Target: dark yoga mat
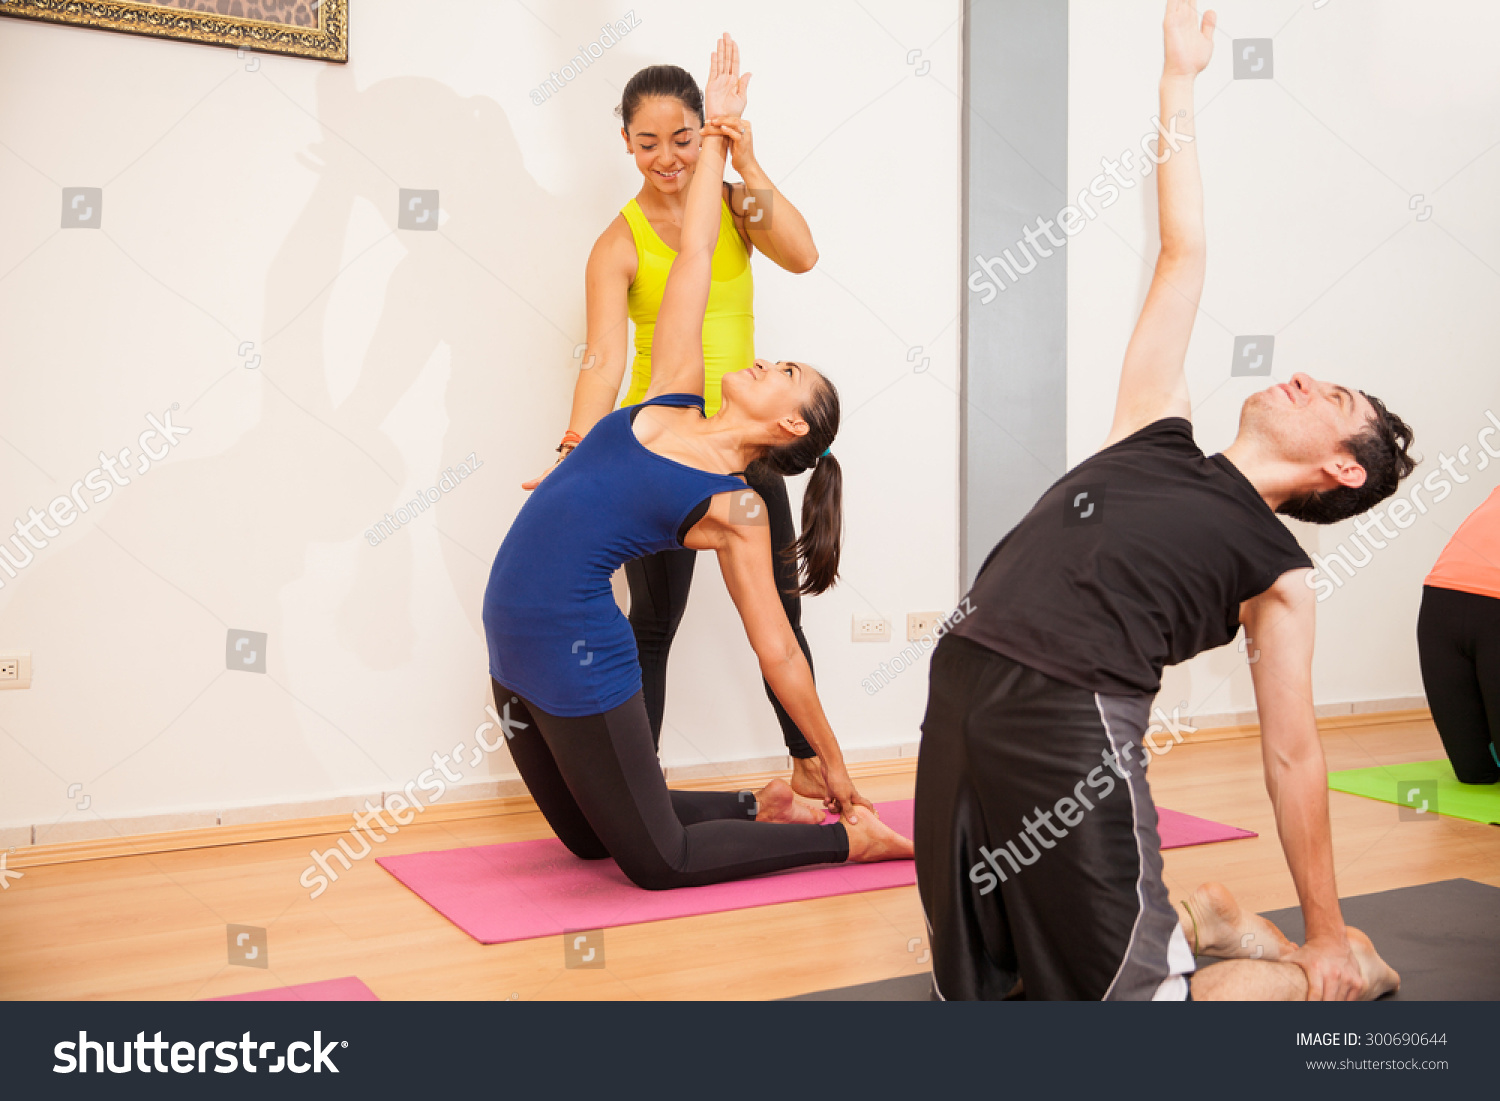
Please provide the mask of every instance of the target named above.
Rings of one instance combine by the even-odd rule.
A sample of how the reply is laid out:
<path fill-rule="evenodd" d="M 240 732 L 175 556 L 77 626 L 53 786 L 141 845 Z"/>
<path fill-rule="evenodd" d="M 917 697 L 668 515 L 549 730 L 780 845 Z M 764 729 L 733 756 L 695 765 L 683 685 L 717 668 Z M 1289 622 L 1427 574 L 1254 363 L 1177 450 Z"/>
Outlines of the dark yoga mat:
<path fill-rule="evenodd" d="M 924 1001 L 931 1000 L 932 976 L 929 972 L 870 982 L 848 987 L 816 992 L 780 999 L 790 1001 Z"/>
<path fill-rule="evenodd" d="M 1340 904 L 1345 922 L 1367 933 L 1382 957 L 1401 975 L 1401 989 L 1391 998 L 1406 1001 L 1468 1000 L 1483 1001 L 1500 1000 L 1500 888 L 1461 878 L 1342 899 Z M 1291 939 L 1301 944 L 1305 932 L 1299 907 L 1264 914 Z"/>
<path fill-rule="evenodd" d="M 1369 935 L 1384 959 L 1402 976 L 1401 990 L 1391 1000 L 1426 1001 L 1500 1001 L 1500 888 L 1464 879 L 1454 879 L 1342 899 L 1344 920 Z M 807 994 L 783 1000 L 812 1001 L 929 1001 L 932 976 L 920 974 Z M 1300 909 L 1295 907 L 1264 914 L 1290 938 L 1300 943 L 1304 933 Z M 1212 961 L 1199 960 L 1201 966 L 1211 965 Z"/>

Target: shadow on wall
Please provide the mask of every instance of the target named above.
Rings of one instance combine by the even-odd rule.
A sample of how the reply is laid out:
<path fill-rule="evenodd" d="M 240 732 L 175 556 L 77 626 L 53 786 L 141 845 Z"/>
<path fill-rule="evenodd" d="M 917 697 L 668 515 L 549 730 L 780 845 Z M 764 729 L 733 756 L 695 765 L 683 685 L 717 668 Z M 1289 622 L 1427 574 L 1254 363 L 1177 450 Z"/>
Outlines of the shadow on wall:
<path fill-rule="evenodd" d="M 583 335 L 581 294 L 557 301 L 558 289 L 577 290 L 589 239 L 570 225 L 566 203 L 547 194 L 527 172 L 506 114 L 488 97 L 461 97 L 439 82 L 414 78 L 389 79 L 359 92 L 349 72 L 329 66 L 319 81 L 319 108 L 327 136 L 300 159 L 318 172 L 318 186 L 268 274 L 267 326 L 286 327 L 269 345 L 278 357 L 310 365 L 323 363 L 327 297 L 288 326 L 287 318 L 336 274 L 345 242 L 327 230 L 345 228 L 357 199 L 369 200 L 407 253 L 390 274 L 376 327 L 352 392 L 333 409 L 329 404 L 326 367 L 285 383 L 289 396 L 345 436 L 350 482 L 334 540 L 362 537 L 375 521 L 438 480 L 442 468 L 474 452 L 493 461 L 493 474 L 465 492 L 484 494 L 488 510 L 471 497 L 453 511 L 446 496 L 431 508 L 456 596 L 479 638 L 482 592 L 499 539 L 524 498 L 497 460 L 516 438 L 530 440 L 537 417 L 528 400 L 536 373 L 556 368 L 558 397 L 565 397 L 571 348 Z M 373 669 L 393 668 L 409 659 L 415 634 L 410 618 L 412 567 L 410 539 L 399 533 L 359 556 L 358 575 L 339 612 L 339 641 Z M 412 470 L 381 425 L 442 344 L 451 351 L 445 403 L 448 425 L 436 469 Z M 445 223 L 436 233 L 397 228 L 398 187 L 438 189 Z M 302 416 L 282 401 L 283 416 Z M 471 519 L 486 514 L 504 523 Z"/>
<path fill-rule="evenodd" d="M 43 625 L 62 606 L 84 608 L 92 630 L 126 636 L 132 623 L 154 623 L 160 636 L 194 635 L 192 664 L 148 661 L 142 653 L 98 677 L 74 668 L 66 679 L 100 697 L 86 706 L 93 715 L 110 716 L 110 700 L 125 689 L 169 711 L 119 715 L 121 761 L 143 748 L 169 716 L 207 707 L 217 716 L 189 727 L 213 730 L 213 745 L 194 738 L 189 752 L 204 755 L 203 782 L 233 771 L 237 743 L 249 738 L 259 752 L 299 764 L 318 759 L 329 782 L 296 787 L 377 790 L 403 780 L 397 761 L 377 761 L 369 731 L 330 735 L 350 694 L 385 687 L 377 678 L 320 678 L 298 660 L 333 644 L 331 623 L 320 638 L 288 637 L 285 616 L 315 561 L 335 555 L 339 587 L 353 573 L 336 614 L 337 643 L 367 672 L 391 671 L 413 660 L 415 575 L 409 531 L 371 547 L 365 531 L 471 451 L 494 463 L 493 474 L 438 502 L 423 521 L 441 528 L 445 579 L 480 643 L 458 676 L 472 675 L 476 716 L 486 696 L 481 603 L 492 555 L 524 497 L 521 474 L 565 420 L 573 377 L 572 345 L 583 336 L 582 271 L 590 243 L 604 225 L 579 216 L 575 199 L 553 198 L 529 175 L 505 110 L 486 96 L 465 97 L 431 78 L 392 77 L 360 90 L 351 66 L 325 66 L 316 86 L 322 139 L 297 156 L 318 181 L 267 271 L 261 363 L 254 371 L 236 366 L 174 415 L 201 452 L 215 449 L 214 425 L 234 420 L 223 409 L 259 400 L 259 419 L 227 448 L 204 459 L 172 458 L 113 501 L 101 525 L 130 556 L 104 554 L 111 569 L 85 568 L 80 543 L 37 561 L 11 596 L 13 615 Z M 404 248 L 388 279 L 375 331 L 348 397 L 333 403 L 326 354 L 332 284 L 340 277 L 352 215 L 362 199 L 384 219 L 391 237 L 370 250 Z M 444 344 L 452 356 L 442 402 L 447 423 L 434 469 L 415 469 L 381 424 Z M 242 685 L 224 695 L 223 638 L 240 626 L 270 634 L 268 674 L 284 691 L 255 692 L 247 714 Z M 439 189 L 445 217 L 437 233 L 397 229 L 400 187 Z M 398 691 L 419 698 L 452 686 L 408 680 Z M 173 802 L 198 802 L 217 793 L 199 790 Z M 147 569 L 186 596 L 179 601 Z"/>

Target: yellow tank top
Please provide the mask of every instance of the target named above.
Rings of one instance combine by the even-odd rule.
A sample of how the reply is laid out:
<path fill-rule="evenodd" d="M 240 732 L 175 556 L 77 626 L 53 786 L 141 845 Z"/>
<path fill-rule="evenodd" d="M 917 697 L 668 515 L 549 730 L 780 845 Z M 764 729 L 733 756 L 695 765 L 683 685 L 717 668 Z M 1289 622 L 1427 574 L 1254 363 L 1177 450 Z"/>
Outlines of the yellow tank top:
<path fill-rule="evenodd" d="M 705 415 L 712 416 L 720 405 L 722 375 L 751 366 L 754 356 L 753 281 L 749 253 L 737 230 L 728 203 L 721 202 L 721 226 L 712 264 L 712 280 L 702 334 L 705 365 Z M 621 407 L 641 402 L 650 384 L 652 339 L 669 269 L 676 255 L 659 237 L 634 198 L 620 211 L 630 227 L 637 253 L 637 271 L 628 291 L 628 311 L 635 328 L 635 348 L 631 383 Z"/>

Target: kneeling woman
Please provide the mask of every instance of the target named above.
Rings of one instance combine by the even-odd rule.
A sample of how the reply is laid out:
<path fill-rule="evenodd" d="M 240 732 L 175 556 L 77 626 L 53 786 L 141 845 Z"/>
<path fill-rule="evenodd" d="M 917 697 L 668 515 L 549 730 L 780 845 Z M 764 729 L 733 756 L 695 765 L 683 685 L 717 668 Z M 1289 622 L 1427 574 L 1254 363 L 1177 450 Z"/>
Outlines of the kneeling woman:
<path fill-rule="evenodd" d="M 703 417 L 704 372 L 701 334 L 710 283 L 728 138 L 710 124 L 688 196 L 679 251 L 666 285 L 656 327 L 652 383 L 644 401 L 605 416 L 525 503 L 498 552 L 485 596 L 484 615 L 496 707 L 509 708 L 510 751 L 528 788 L 557 836 L 581 859 L 612 857 L 632 881 L 648 890 L 700 885 L 819 863 L 910 858 L 912 844 L 881 823 L 869 802 L 854 789 L 777 592 L 763 505 L 738 474 L 754 461 L 787 476 L 813 468 L 799 549 L 808 585 L 830 585 L 838 567 L 839 471 L 828 450 L 838 426 L 838 400 L 832 384 L 803 364 L 763 362 L 724 376 L 722 406 L 712 419 Z M 613 600 L 609 577 L 625 561 L 678 546 L 714 551 L 766 680 L 818 752 L 830 808 L 843 820 L 824 826 L 822 809 L 776 780 L 757 793 L 669 791 L 656 756 L 631 627 Z M 739 116 L 746 102 L 736 48 L 726 35 L 715 54 L 704 96 L 710 117 Z"/>

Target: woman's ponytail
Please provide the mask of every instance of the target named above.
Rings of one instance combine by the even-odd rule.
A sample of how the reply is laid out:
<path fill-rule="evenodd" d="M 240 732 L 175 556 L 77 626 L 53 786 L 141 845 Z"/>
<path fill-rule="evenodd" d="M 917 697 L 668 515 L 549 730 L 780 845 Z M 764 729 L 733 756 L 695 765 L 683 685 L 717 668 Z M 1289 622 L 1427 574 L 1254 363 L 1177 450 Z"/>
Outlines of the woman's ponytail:
<path fill-rule="evenodd" d="M 801 536 L 782 553 L 796 563 L 798 583 L 795 593 L 814 596 L 833 586 L 838 576 L 842 531 L 842 476 L 840 464 L 828 451 L 838 430 L 840 411 L 837 389 L 824 377 L 820 377 L 820 386 L 800 414 L 809 426 L 808 432 L 779 447 L 769 449 L 753 463 L 782 476 L 794 476 L 813 469 L 803 498 Z"/>
<path fill-rule="evenodd" d="M 816 595 L 832 587 L 837 578 L 841 551 L 842 521 L 842 472 L 837 459 L 831 454 L 826 454 L 817 459 L 804 494 L 801 513 L 801 534 L 790 549 L 799 560 L 799 592 L 803 595 Z"/>

